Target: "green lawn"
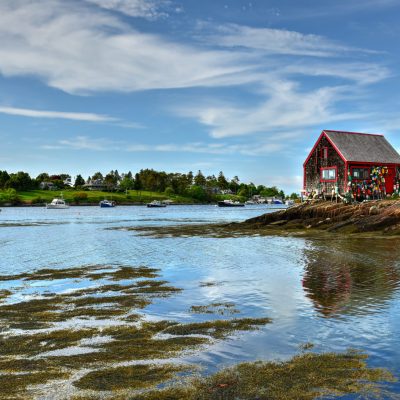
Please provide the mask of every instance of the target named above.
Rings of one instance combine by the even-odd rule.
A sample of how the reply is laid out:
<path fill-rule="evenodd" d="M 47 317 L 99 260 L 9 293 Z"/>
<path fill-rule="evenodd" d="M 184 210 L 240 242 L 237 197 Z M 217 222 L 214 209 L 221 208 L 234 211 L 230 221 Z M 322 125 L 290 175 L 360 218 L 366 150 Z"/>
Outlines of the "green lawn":
<path fill-rule="evenodd" d="M 51 202 L 52 199 L 58 197 L 62 194 L 67 203 L 76 204 L 74 197 L 78 192 L 87 194 L 87 199 L 82 200 L 81 203 L 92 203 L 96 204 L 103 199 L 113 200 L 120 204 L 147 203 L 153 200 L 171 200 L 175 203 L 180 204 L 188 204 L 199 203 L 197 200 L 187 197 L 172 195 L 167 196 L 166 194 L 147 191 L 136 191 L 134 190 L 128 191 L 128 194 L 124 193 L 115 193 L 96 191 L 84 191 L 86 192 L 71 190 L 56 191 L 39 190 L 28 191 L 18 192 L 18 196 L 21 202 L 28 204 L 37 203 L 46 203 Z"/>

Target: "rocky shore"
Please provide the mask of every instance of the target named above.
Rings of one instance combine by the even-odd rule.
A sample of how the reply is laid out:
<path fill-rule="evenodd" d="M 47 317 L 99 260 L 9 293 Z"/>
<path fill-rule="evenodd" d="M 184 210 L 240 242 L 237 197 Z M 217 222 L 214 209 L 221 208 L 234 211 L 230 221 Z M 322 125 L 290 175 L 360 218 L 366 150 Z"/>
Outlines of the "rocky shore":
<path fill-rule="evenodd" d="M 372 201 L 353 205 L 339 204 L 324 201 L 320 201 L 311 203 L 303 203 L 287 209 L 272 213 L 266 214 L 247 220 L 241 224 L 244 226 L 251 227 L 256 230 L 263 229 L 279 230 L 285 232 L 306 230 L 313 231 L 340 232 L 349 234 L 354 233 L 379 232 L 389 235 L 400 235 L 400 201 L 386 200 L 382 201 Z"/>

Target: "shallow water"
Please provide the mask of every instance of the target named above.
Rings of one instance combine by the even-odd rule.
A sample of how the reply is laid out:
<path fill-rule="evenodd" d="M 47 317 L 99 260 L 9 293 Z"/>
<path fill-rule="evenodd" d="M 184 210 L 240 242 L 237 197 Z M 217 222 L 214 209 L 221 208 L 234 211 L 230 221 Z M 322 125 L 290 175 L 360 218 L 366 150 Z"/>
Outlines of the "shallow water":
<path fill-rule="evenodd" d="M 166 208 L 156 209 L 141 207 L 117 207 L 113 209 L 101 209 L 97 207 L 76 207 L 65 210 L 47 210 L 43 208 L 3 208 L 0 214 L 0 275 L 28 272 L 41 268 L 65 268 L 91 264 L 106 265 L 142 265 L 161 269 L 162 278 L 185 290 L 171 298 L 156 301 L 144 310 L 149 318 L 172 319 L 187 322 L 206 320 L 222 316 L 194 314 L 187 311 L 191 306 L 230 302 L 240 311 L 239 317 L 270 317 L 274 322 L 259 330 L 236 335 L 232 340 L 216 343 L 203 352 L 187 355 L 187 360 L 199 363 L 211 372 L 240 361 L 262 359 L 286 359 L 299 352 L 299 346 L 310 341 L 315 345 L 313 352 L 344 351 L 350 347 L 364 351 L 370 355 L 369 365 L 388 368 L 400 378 L 400 242 L 396 239 L 342 239 L 333 241 L 312 239 L 271 237 L 209 238 L 155 238 L 138 236 L 134 231 L 112 230 L 106 228 L 122 227 L 171 225 L 206 222 L 240 221 L 272 210 L 264 206 L 249 206 L 244 208 L 222 209 L 212 206 L 171 206 Z M 26 291 L 57 290 L 58 281 L 47 282 L 45 287 L 28 287 Z M 400 384 L 392 384 L 391 389 L 400 394 Z M 8 287 L 11 282 L 0 282 L 0 290 Z"/>

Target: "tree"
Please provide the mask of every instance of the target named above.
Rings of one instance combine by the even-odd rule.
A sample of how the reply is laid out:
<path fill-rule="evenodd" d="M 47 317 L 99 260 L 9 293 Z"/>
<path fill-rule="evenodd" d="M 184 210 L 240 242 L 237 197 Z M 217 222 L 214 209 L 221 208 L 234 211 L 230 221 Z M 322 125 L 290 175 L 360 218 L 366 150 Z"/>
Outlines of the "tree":
<path fill-rule="evenodd" d="M 200 169 L 194 178 L 194 185 L 199 186 L 205 186 L 206 184 L 206 179 L 202 173 Z"/>
<path fill-rule="evenodd" d="M 135 175 L 134 186 L 134 190 L 138 190 L 137 191 L 142 189 L 142 186 L 139 173 L 136 173 Z"/>
<path fill-rule="evenodd" d="M 112 190 L 115 189 L 118 183 L 118 179 L 116 173 L 115 175 L 114 171 L 112 171 L 106 175 L 104 179 L 104 182 L 107 187 L 108 190 Z"/>
<path fill-rule="evenodd" d="M 75 188 L 80 188 L 85 184 L 85 180 L 83 178 L 79 173 L 76 177 L 74 185 Z"/>
<path fill-rule="evenodd" d="M 297 200 L 299 197 L 297 193 L 293 193 L 290 195 L 290 199 L 293 200 Z"/>
<path fill-rule="evenodd" d="M 92 177 L 91 179 L 94 180 L 103 180 L 104 178 L 101 172 L 96 172 Z"/>
<path fill-rule="evenodd" d="M 222 171 L 220 171 L 217 179 L 218 185 L 220 189 L 227 189 L 229 185 L 228 182 L 225 177 Z"/>
<path fill-rule="evenodd" d="M 198 200 L 203 201 L 207 199 L 207 194 L 205 190 L 202 186 L 194 185 L 187 190 L 188 197 L 189 196 Z"/>
<path fill-rule="evenodd" d="M 19 171 L 19 172 L 11 174 L 9 179 L 6 184 L 6 188 L 12 188 L 18 191 L 19 190 L 27 190 L 34 189 L 36 186 L 36 181 L 32 180 L 29 174 L 25 172 L 21 171 Z"/>
<path fill-rule="evenodd" d="M 238 176 L 234 176 L 230 182 L 229 183 L 229 188 L 233 193 L 237 193 L 237 192 L 239 188 L 239 180 Z"/>
<path fill-rule="evenodd" d="M 49 174 L 45 172 L 41 173 L 35 178 L 36 182 L 40 183 L 43 182 L 49 182 L 50 180 Z"/>
<path fill-rule="evenodd" d="M 6 185 L 10 178 L 10 176 L 6 170 L 2 171 L 0 171 L 0 189 L 4 189 L 6 186 Z"/>
<path fill-rule="evenodd" d="M 120 182 L 119 186 L 121 190 L 126 191 L 126 190 L 130 190 L 134 188 L 134 181 L 132 178 L 132 174 L 126 174 Z"/>

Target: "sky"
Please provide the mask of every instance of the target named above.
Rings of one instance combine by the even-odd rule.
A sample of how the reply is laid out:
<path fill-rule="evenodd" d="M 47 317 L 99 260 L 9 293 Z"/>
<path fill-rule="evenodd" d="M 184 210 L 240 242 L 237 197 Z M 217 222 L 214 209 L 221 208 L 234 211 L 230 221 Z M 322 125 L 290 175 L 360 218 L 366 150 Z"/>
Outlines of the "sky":
<path fill-rule="evenodd" d="M 288 192 L 300 191 L 302 183 L 302 163 L 323 129 L 376 133 L 383 133 L 396 149 L 400 150 L 400 83 L 399 78 L 400 0 L 229 0 L 0 0 L 0 169 L 12 172 L 23 170 L 35 176 L 42 172 L 89 176 L 98 171 L 105 173 L 117 169 L 120 173 L 148 168 L 170 172 L 202 171 L 206 175 L 217 174 L 222 170 L 228 178 L 238 175 L 241 181 L 269 186 L 276 185 Z"/>

